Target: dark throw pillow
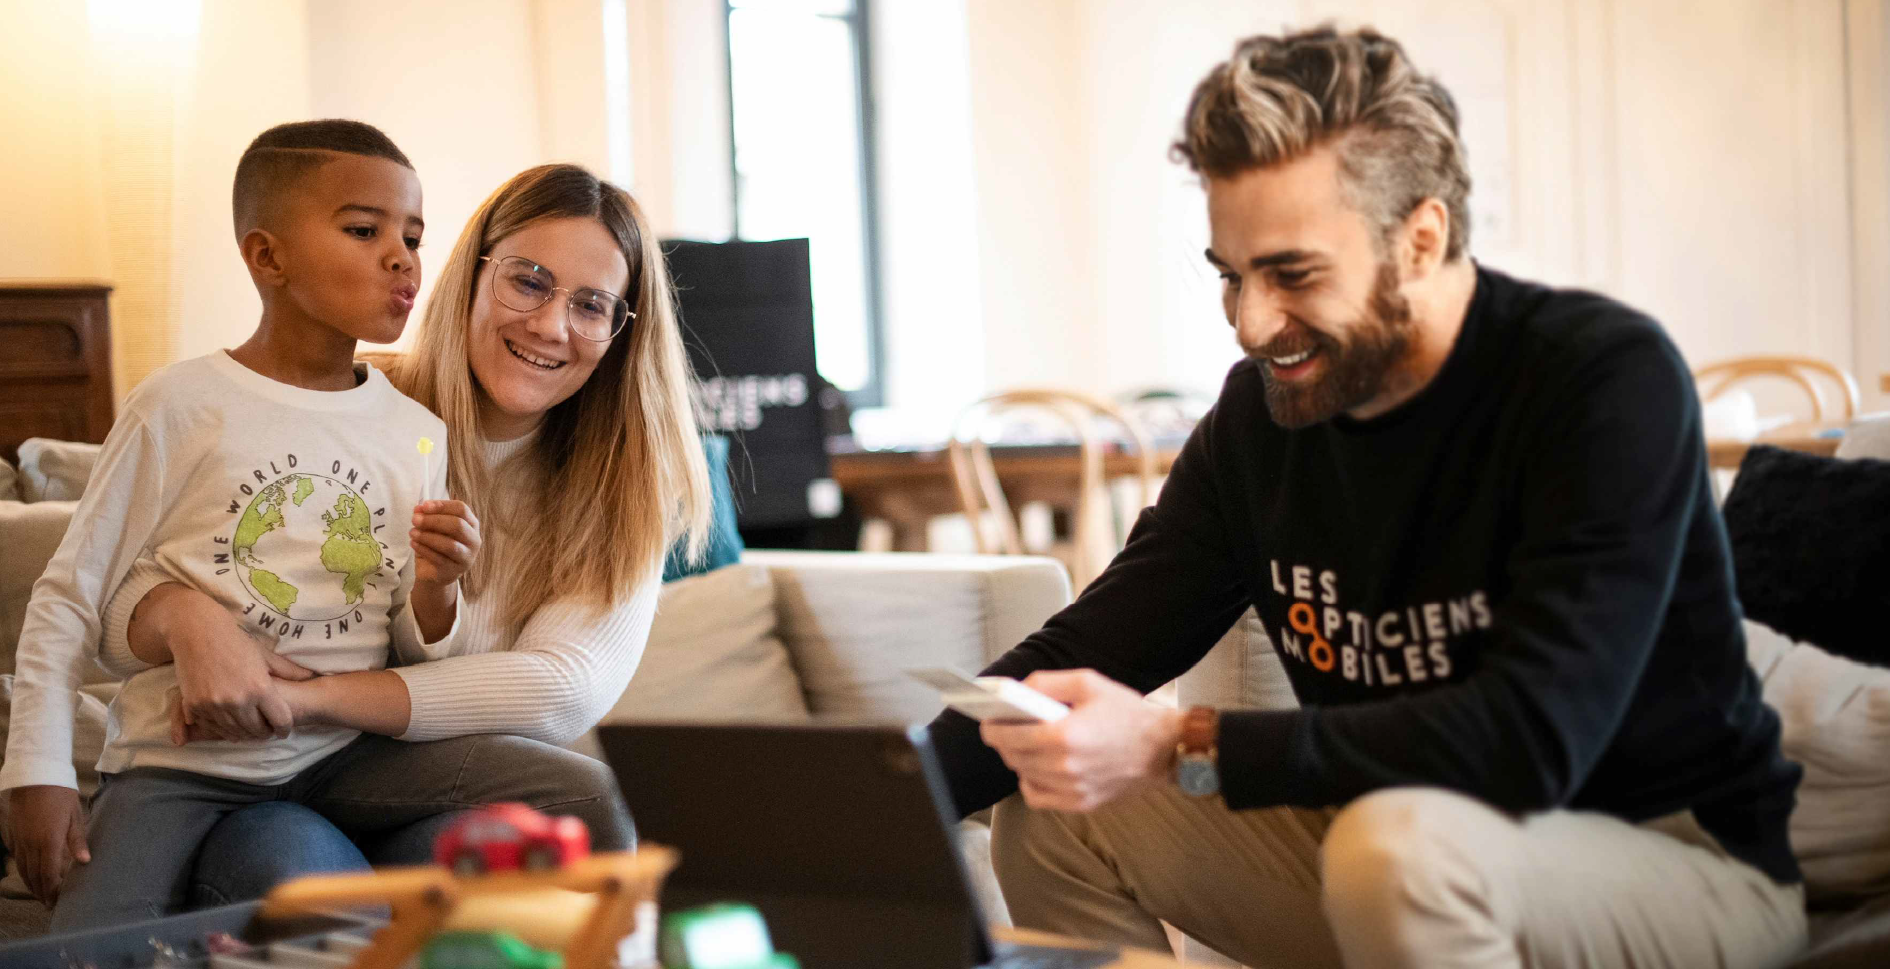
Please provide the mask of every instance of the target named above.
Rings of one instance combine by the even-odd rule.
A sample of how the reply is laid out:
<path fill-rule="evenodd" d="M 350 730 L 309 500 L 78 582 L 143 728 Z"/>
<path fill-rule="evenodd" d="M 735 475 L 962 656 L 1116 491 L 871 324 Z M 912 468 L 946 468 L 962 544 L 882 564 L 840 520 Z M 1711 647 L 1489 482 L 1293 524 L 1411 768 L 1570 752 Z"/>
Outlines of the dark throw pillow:
<path fill-rule="evenodd" d="M 1890 662 L 1890 629 L 1883 620 L 1890 601 L 1890 461 L 1828 458 L 1765 446 L 1754 446 L 1746 456 L 1722 511 L 1731 542 L 1739 595 L 1747 616 L 1791 637 L 1857 660 L 1883 665 Z"/>

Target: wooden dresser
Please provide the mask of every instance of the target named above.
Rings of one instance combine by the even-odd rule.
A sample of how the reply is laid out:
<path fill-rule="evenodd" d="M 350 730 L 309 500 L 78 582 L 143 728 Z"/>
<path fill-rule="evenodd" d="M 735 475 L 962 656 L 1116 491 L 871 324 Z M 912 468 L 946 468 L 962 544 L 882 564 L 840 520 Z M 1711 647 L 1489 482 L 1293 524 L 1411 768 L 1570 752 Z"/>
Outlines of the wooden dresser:
<path fill-rule="evenodd" d="M 30 437 L 46 437 L 72 441 L 102 442 L 112 425 L 114 412 L 108 307 L 109 284 L 75 281 L 0 281 L 0 457 L 14 462 L 18 445 Z"/>

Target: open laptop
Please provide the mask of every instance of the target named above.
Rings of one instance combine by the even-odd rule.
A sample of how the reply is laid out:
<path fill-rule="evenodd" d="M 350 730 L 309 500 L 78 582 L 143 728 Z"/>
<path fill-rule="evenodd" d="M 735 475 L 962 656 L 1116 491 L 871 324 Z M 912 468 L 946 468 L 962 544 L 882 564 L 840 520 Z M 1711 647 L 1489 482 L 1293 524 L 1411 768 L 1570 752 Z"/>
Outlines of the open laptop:
<path fill-rule="evenodd" d="M 662 904 L 669 911 L 722 901 L 751 903 L 761 910 L 777 949 L 795 956 L 806 969 L 1051 969 L 1086 969 L 1114 962 L 1117 952 L 993 944 L 967 877 L 944 779 L 923 727 L 878 726 L 635 723 L 600 726 L 599 738 L 635 821 L 639 838 L 679 849 L 682 862 L 665 882 Z"/>

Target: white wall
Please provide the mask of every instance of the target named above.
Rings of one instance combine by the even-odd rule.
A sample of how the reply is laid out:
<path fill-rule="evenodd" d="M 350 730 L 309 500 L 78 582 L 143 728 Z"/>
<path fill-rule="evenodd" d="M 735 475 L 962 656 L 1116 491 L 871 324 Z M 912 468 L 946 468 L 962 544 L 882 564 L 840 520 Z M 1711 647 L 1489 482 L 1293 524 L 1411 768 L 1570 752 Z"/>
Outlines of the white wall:
<path fill-rule="evenodd" d="M 1244 34 L 1324 18 L 1374 22 L 1405 39 L 1422 66 L 1442 74 L 1464 106 L 1479 258 L 1529 276 L 1608 291 L 1660 316 L 1695 362 L 1747 352 L 1810 351 L 1852 368 L 1875 406 L 1879 374 L 1890 372 L 1890 96 L 1890 0 L 1782 4 L 1763 0 L 1697 0 L 1651 5 L 1615 0 L 1266 0 L 1262 2 L 1099 0 L 881 0 L 873 9 L 890 403 L 947 411 L 994 387 L 1053 382 L 1109 392 L 1153 384 L 1214 388 L 1234 354 L 1201 253 L 1207 239 L 1201 191 L 1166 152 L 1192 84 Z M 664 234 L 723 239 L 731 222 L 721 0 L 203 1 L 196 51 L 178 97 L 171 210 L 178 356 L 234 344 L 253 326 L 256 303 L 229 239 L 227 185 L 238 152 L 257 131 L 279 121 L 326 115 L 356 116 L 384 127 L 415 161 L 426 189 L 429 267 L 438 265 L 474 206 L 506 177 L 541 160 L 570 159 L 628 178 Z M 69 69 L 87 57 L 86 5 L 9 3 L 0 56 L 3 89 L 28 93 L 0 105 L 5 130 L 34 132 L 0 153 L 1 276 L 112 277 L 98 92 Z M 628 53 L 627 80 L 604 55 L 613 42 Z"/>
<path fill-rule="evenodd" d="M 424 277 L 420 300 L 427 299 L 438 268 L 479 203 L 511 175 L 548 159 L 542 140 L 534 6 L 530 0 L 415 0 L 391 5 L 381 0 L 324 0 L 309 7 L 310 116 L 355 118 L 381 127 L 414 163 L 423 185 L 427 225 L 422 258 Z"/>
<path fill-rule="evenodd" d="M 734 222 L 728 101 L 728 85 L 723 0 L 648 0 L 634 5 L 630 19 L 635 168 L 632 187 L 663 237 L 716 241 L 729 239 Z"/>
<path fill-rule="evenodd" d="M 0 104 L 4 130 L 34 132 L 1 152 L 0 278 L 105 278 L 120 284 L 113 308 L 120 397 L 155 366 L 240 343 L 253 329 L 261 307 L 238 257 L 230 221 L 230 181 L 242 150 L 256 134 L 277 123 L 319 117 L 351 117 L 381 126 L 413 160 L 423 182 L 427 221 L 422 299 L 470 213 L 506 178 L 535 163 L 570 159 L 604 173 L 630 173 L 628 90 L 619 71 L 615 92 L 604 52 L 627 32 L 622 0 L 410 0 L 395 4 L 365 0 L 201 0 L 194 29 L 177 38 L 120 31 L 110 37 L 89 23 L 85 3 L 9 3 L 0 44 L 0 89 L 22 93 Z M 128 170 L 117 148 L 130 136 L 163 141 Z M 174 96 L 156 90 L 162 78 L 141 76 L 145 63 L 178 68 Z M 136 225 L 124 225 L 127 194 L 135 194 Z"/>
<path fill-rule="evenodd" d="M 627 184 L 632 174 L 628 76 L 610 58 L 627 58 L 628 30 L 626 0 L 536 0 L 530 4 L 532 23 L 529 65 L 534 73 L 535 112 L 539 127 L 538 143 L 540 160 L 575 163 L 586 167 L 603 178 Z"/>
<path fill-rule="evenodd" d="M 1890 392 L 1880 381 L 1890 378 L 1890 3 L 1885 0 L 1849 0 L 1845 5 L 1847 22 L 1851 145 L 1850 180 L 1853 298 L 1853 311 L 1856 322 L 1855 364 L 1868 409 L 1890 408 Z"/>
<path fill-rule="evenodd" d="M 0 278 L 107 278 L 111 267 L 104 239 L 104 218 L 98 162 L 98 134 L 90 85 L 86 85 L 87 29 L 85 10 L 80 4 L 6 3 L 6 30 L 0 30 L 0 91 L 10 92 L 0 108 L 4 130 L 16 133 L 0 156 L 0 234 Z"/>
<path fill-rule="evenodd" d="M 231 190 L 236 161 L 255 135 L 275 124 L 307 117 L 309 100 L 308 14 L 302 2 L 259 4 L 238 0 L 205 0 L 196 60 L 189 75 L 185 103 L 181 106 L 172 215 L 173 271 L 184 284 L 178 287 L 178 334 L 174 355 L 181 360 L 240 344 L 255 329 L 261 302 L 240 259 L 232 221 Z"/>
<path fill-rule="evenodd" d="M 1849 241 L 1843 11 L 1837 4 L 1722 3 L 1617 6 L 1608 46 L 1594 54 L 1615 69 L 1616 217 L 1620 226 L 1618 268 L 1608 289 L 1652 312 L 1669 327 L 1694 364 L 1749 353 L 1807 353 L 1849 368 L 1854 365 Z"/>
<path fill-rule="evenodd" d="M 1811 352 L 1853 369 L 1868 391 L 1890 367 L 1890 342 L 1881 259 L 1852 267 L 1854 244 L 1885 253 L 1884 77 L 1880 52 L 1873 81 L 1846 77 L 1845 5 L 1726 0 L 1662 4 L 1573 0 L 1308 0 L 1236 5 L 1200 0 L 1151 5 L 1126 0 L 973 2 L 974 105 L 989 366 L 993 384 L 1059 381 L 1108 393 L 1155 383 L 1215 387 L 1234 351 L 1218 311 L 1213 275 L 1198 268 L 1206 236 L 1203 197 L 1166 155 L 1191 86 L 1242 34 L 1335 18 L 1343 24 L 1373 23 L 1403 40 L 1422 68 L 1440 74 L 1461 102 L 1473 175 L 1474 253 L 1492 265 L 1559 284 L 1597 287 L 1656 314 L 1696 364 L 1736 354 Z M 1883 0 L 1856 0 L 1847 14 L 1883 45 Z M 1874 129 L 1874 140 L 1852 151 L 1851 126 Z M 1088 251 L 1085 257 L 1052 266 L 1063 248 Z M 1047 229 L 1034 216 L 1054 212 Z"/>
<path fill-rule="evenodd" d="M 984 385 L 976 390 L 1023 386 L 1080 384 L 1095 367 L 1097 294 L 1093 285 L 1096 253 L 1088 204 L 1092 172 L 1084 89 L 1076 69 L 1083 61 L 1082 0 L 1015 3 L 1008 0 L 973 0 L 968 4 L 970 35 L 971 154 L 976 181 L 977 257 L 983 286 L 975 317 L 968 317 L 960 331 L 982 327 Z"/>
<path fill-rule="evenodd" d="M 114 283 L 113 314 L 148 325 L 113 328 L 114 387 L 121 395 L 133 380 L 168 360 L 177 334 L 168 268 L 175 251 L 170 235 L 170 191 L 182 70 L 196 41 L 195 19 L 184 15 L 158 45 L 142 47 L 133 38 L 150 31 L 137 8 L 119 9 L 96 30 L 85 4 L 9 4 L 0 10 L 7 27 L 0 36 L 0 129 L 13 133 L 0 160 L 0 279 L 100 279 Z"/>
<path fill-rule="evenodd" d="M 1277 26 L 1285 17 L 1280 3 L 1230 4 L 1204 0 L 1148 5 L 1126 0 L 1084 4 L 1085 55 L 1079 72 L 1088 132 L 1085 156 L 1091 168 L 1085 234 L 1093 240 L 1093 320 L 1074 336 L 1094 344 L 1095 363 L 1080 376 L 1077 385 L 1108 394 L 1154 387 L 1195 388 L 1213 394 L 1239 354 L 1221 310 L 1218 278 L 1202 257 L 1208 243 L 1204 196 L 1195 177 L 1168 156 L 1189 97 L 1207 67 L 1225 58 L 1237 38 Z"/>

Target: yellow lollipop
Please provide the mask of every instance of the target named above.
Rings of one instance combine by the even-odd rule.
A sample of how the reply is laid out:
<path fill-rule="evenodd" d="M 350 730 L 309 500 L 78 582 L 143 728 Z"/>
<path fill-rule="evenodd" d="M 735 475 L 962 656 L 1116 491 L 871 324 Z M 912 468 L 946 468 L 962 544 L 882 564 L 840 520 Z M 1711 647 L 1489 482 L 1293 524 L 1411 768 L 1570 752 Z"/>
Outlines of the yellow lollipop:
<path fill-rule="evenodd" d="M 429 437 L 420 437 L 417 442 L 416 448 L 423 456 L 425 473 L 422 486 L 422 501 L 426 500 L 428 488 L 431 480 L 430 465 L 430 455 L 434 448 L 434 443 Z"/>

